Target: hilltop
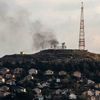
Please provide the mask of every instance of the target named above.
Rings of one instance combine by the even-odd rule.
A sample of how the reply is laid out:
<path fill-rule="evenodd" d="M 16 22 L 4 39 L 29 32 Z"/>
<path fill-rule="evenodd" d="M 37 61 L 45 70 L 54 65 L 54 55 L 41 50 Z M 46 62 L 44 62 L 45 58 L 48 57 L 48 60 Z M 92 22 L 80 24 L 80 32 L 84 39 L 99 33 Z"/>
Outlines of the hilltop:
<path fill-rule="evenodd" d="M 41 50 L 41 51 L 34 54 L 21 54 L 7 55 L 3 56 L 5 57 L 0 58 L 0 61 L 6 61 L 4 62 L 8 61 L 9 62 L 13 60 L 17 61 L 18 60 L 22 60 L 22 58 L 27 59 L 27 60 L 30 59 L 39 60 L 43 61 L 56 60 L 60 60 L 58 59 L 63 60 L 65 59 L 66 60 L 70 59 L 71 60 L 75 59 L 73 60 L 77 60 L 77 58 L 81 59 L 85 59 L 97 61 L 100 61 L 100 54 L 97 54 L 89 52 L 86 50 L 79 50 L 75 49 L 77 50 L 71 49 L 48 49 L 46 50 Z"/>
<path fill-rule="evenodd" d="M 37 53 L 29 55 L 25 54 L 21 55 L 22 54 L 7 55 L 1 58 L 0 61 L 0 62 L 6 66 L 8 62 L 9 65 L 10 63 L 10 67 L 14 65 L 15 63 L 15 67 L 21 66 L 22 67 L 26 69 L 30 68 L 34 66 L 36 68 L 41 70 L 42 71 L 49 69 L 51 69 L 57 71 L 61 70 L 65 70 L 69 72 L 76 71 L 74 70 L 79 70 L 84 73 L 88 74 L 89 72 L 94 73 L 95 73 L 95 76 L 100 70 L 100 56 L 99 54 L 91 53 L 86 50 L 80 50 L 64 49 L 49 49 L 47 50 L 43 50 Z"/>
<path fill-rule="evenodd" d="M 46 98 L 42 100 L 73 100 L 73 96 L 70 95 L 74 95 L 74 100 L 88 100 L 90 97 L 87 91 L 91 91 L 92 95 L 95 91 L 95 93 L 99 93 L 100 91 L 100 55 L 98 54 L 91 53 L 86 50 L 82 50 L 54 49 L 49 49 L 47 50 L 43 50 L 37 53 L 28 55 L 29 54 L 21 54 L 7 55 L 1 58 L 0 61 L 0 71 L 1 79 L 3 78 L 4 81 L 1 80 L 1 84 L 0 91 L 4 90 L 5 86 L 8 90 L 8 87 L 10 91 L 6 90 L 2 92 L 4 93 L 0 94 L 0 100 L 23 100 L 21 99 L 28 100 L 37 100 L 37 98 Z M 94 95 L 95 98 L 98 98 L 98 95 Z M 5 97 L 3 94 L 8 93 Z"/>

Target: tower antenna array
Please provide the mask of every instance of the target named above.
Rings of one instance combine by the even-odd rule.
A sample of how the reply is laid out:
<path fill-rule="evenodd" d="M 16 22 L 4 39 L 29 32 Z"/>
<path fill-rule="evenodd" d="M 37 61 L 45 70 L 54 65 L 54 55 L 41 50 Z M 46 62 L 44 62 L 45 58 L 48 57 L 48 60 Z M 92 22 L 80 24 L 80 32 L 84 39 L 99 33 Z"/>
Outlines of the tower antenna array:
<path fill-rule="evenodd" d="M 80 22 L 80 26 L 79 39 L 79 49 L 81 50 L 85 50 L 85 38 L 84 25 L 84 9 L 83 2 L 81 2 L 81 13 Z"/>

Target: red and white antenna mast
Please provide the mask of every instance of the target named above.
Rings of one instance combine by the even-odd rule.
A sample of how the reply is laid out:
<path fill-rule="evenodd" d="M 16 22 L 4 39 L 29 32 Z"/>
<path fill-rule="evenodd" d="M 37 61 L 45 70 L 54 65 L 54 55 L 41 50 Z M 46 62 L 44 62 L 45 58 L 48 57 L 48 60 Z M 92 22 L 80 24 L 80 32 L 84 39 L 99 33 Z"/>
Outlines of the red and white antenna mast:
<path fill-rule="evenodd" d="M 85 50 L 85 38 L 84 25 L 84 9 L 83 2 L 81 2 L 81 13 L 80 22 L 80 26 L 79 39 L 79 49 L 81 50 Z"/>

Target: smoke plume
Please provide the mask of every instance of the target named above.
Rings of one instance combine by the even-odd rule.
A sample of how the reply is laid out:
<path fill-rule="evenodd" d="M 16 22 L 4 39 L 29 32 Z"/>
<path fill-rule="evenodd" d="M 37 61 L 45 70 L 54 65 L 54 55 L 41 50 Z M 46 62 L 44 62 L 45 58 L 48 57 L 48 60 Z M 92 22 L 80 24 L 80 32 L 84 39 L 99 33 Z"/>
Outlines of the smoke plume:
<path fill-rule="evenodd" d="M 5 53 L 7 54 L 12 53 L 16 53 L 22 51 L 29 52 L 41 49 L 41 48 L 45 48 L 50 47 L 51 41 L 56 39 L 55 35 L 47 29 L 44 28 L 45 24 L 44 26 L 38 21 L 37 20 L 34 25 L 34 21 L 30 18 L 32 17 L 29 11 L 25 8 L 24 8 L 16 3 L 15 0 L 0 0 L 0 47 L 3 47 L 0 50 L 1 55 Z"/>
<path fill-rule="evenodd" d="M 34 35 L 33 33 L 33 49 L 40 50 L 38 49 L 43 49 L 55 47 L 59 42 L 58 42 L 56 37 L 53 32 L 43 27 L 46 27 L 44 26 L 38 21 L 38 23 L 36 20 L 35 25 L 35 30 L 36 30 Z"/>

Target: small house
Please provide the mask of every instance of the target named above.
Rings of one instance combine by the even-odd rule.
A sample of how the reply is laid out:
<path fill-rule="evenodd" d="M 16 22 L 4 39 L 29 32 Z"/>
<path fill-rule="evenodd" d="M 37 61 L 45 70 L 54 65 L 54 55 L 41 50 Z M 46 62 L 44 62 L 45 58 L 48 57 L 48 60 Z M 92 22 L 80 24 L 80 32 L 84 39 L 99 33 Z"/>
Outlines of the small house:
<path fill-rule="evenodd" d="M 16 80 L 14 79 L 10 79 L 6 81 L 6 84 L 9 85 L 16 85 Z"/>
<path fill-rule="evenodd" d="M 20 76 L 23 72 L 24 71 L 23 68 L 15 68 L 13 72 L 14 75 L 16 76 L 16 75 Z"/>
<path fill-rule="evenodd" d="M 23 79 L 29 81 L 34 79 L 35 78 L 31 75 L 28 75 Z"/>
<path fill-rule="evenodd" d="M 76 100 L 77 98 L 77 97 L 74 93 L 70 93 L 69 98 L 71 100 Z"/>
<path fill-rule="evenodd" d="M 41 94 L 42 91 L 40 90 L 42 89 L 36 88 L 32 90 L 37 94 Z"/>
<path fill-rule="evenodd" d="M 67 75 L 67 72 L 63 71 L 61 71 L 58 73 L 60 76 L 64 76 Z"/>
<path fill-rule="evenodd" d="M 5 82 L 5 77 L 4 79 L 1 75 L 0 78 L 0 84 L 6 83 Z"/>
<path fill-rule="evenodd" d="M 53 75 L 54 73 L 54 71 L 50 70 L 46 70 L 45 73 L 45 75 Z"/>
<path fill-rule="evenodd" d="M 73 76 L 77 78 L 81 78 L 81 76 L 82 76 L 80 71 L 75 71 L 73 74 Z"/>
<path fill-rule="evenodd" d="M 3 75 L 4 75 L 10 72 L 10 69 L 6 68 L 2 68 L 1 70 L 0 68 L 0 74 Z"/>
<path fill-rule="evenodd" d="M 29 75 L 37 75 L 38 74 L 38 70 L 33 68 L 29 69 L 28 73 L 29 71 Z"/>

